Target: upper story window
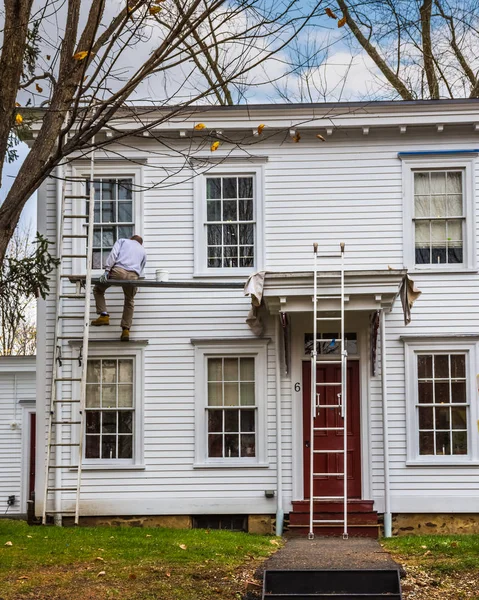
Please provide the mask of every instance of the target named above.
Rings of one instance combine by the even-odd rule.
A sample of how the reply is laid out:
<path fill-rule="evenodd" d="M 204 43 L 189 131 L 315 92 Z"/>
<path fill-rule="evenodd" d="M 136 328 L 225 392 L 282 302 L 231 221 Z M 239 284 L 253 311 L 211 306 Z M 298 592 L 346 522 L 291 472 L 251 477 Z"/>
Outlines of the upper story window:
<path fill-rule="evenodd" d="M 463 244 L 463 224 L 465 219 L 463 197 L 463 172 L 456 170 L 444 171 L 414 171 L 414 212 L 415 234 L 415 264 L 462 264 L 464 259 Z"/>
<path fill-rule="evenodd" d="M 400 153 L 398 158 L 402 159 L 404 228 L 403 232 L 404 250 L 404 266 L 411 270 L 420 271 L 441 271 L 476 270 L 475 185 L 474 180 L 475 154 L 467 151 L 454 153 L 445 152 L 428 153 Z"/>
<path fill-rule="evenodd" d="M 263 168 L 257 165 L 244 168 L 238 165 L 228 165 L 220 170 L 219 165 L 210 168 L 207 173 L 195 177 L 195 275 L 204 276 L 244 276 L 262 268 L 262 190 Z"/>
<path fill-rule="evenodd" d="M 134 233 L 135 224 L 134 219 L 133 178 L 103 178 L 94 180 L 95 196 L 93 254 L 93 269 L 102 269 L 113 246 L 118 239 L 131 237 Z M 87 180 L 86 187 L 86 194 L 90 194 L 90 185 Z"/>

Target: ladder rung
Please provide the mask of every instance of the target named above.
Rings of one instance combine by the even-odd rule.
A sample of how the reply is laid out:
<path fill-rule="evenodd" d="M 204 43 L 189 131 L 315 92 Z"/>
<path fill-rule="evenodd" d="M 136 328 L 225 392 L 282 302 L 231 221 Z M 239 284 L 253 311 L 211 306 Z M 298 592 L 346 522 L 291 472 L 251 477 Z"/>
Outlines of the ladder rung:
<path fill-rule="evenodd" d="M 89 215 L 82 215 L 76 214 L 78 215 L 68 214 L 63 214 L 64 218 L 68 218 L 77 219 L 75 218 L 81 219 L 85 219 L 89 218 Z"/>
<path fill-rule="evenodd" d="M 81 337 L 63 336 L 57 336 L 57 340 L 73 340 L 71 341 L 83 340 L 83 336 Z"/>
<path fill-rule="evenodd" d="M 78 446 L 81 444 L 77 443 L 71 443 L 61 442 L 59 443 L 51 443 L 50 446 L 53 447 L 65 447 Z"/>
<path fill-rule="evenodd" d="M 330 449 L 332 450 L 313 450 L 313 453 L 320 454 L 341 453 L 345 453 L 343 449 L 334 450 Z"/>
<path fill-rule="evenodd" d="M 317 317 L 317 321 L 341 321 L 341 317 Z"/>
<path fill-rule="evenodd" d="M 323 500 L 344 500 L 344 496 L 313 496 L 313 501 L 316 500 L 320 501 Z"/>
<path fill-rule="evenodd" d="M 325 476 L 344 476 L 344 473 L 313 473 L 313 476 L 317 477 L 318 476 L 324 477 Z"/>
<path fill-rule="evenodd" d="M 316 364 L 340 364 L 343 362 L 340 360 L 316 360 Z"/>
<path fill-rule="evenodd" d="M 339 342 L 343 340 L 340 338 L 317 338 L 317 342 Z"/>
<path fill-rule="evenodd" d="M 327 404 L 325 405 L 316 405 L 316 408 L 339 408 L 342 406 L 339 404 L 331 405 Z"/>
<path fill-rule="evenodd" d="M 343 254 L 339 253 L 340 254 L 331 252 L 330 253 L 318 254 L 316 255 L 318 259 L 321 258 L 341 258 Z"/>
<path fill-rule="evenodd" d="M 88 235 L 86 234 L 65 234 L 64 233 L 63 238 L 76 239 L 88 239 Z"/>
<path fill-rule="evenodd" d="M 72 425 L 81 424 L 81 421 L 52 421 L 52 425 Z"/>
<path fill-rule="evenodd" d="M 61 381 L 59 382 L 67 381 L 72 382 L 77 381 L 81 381 L 81 378 L 74 378 L 62 377 L 60 378 L 55 378 L 54 382 Z"/>
<path fill-rule="evenodd" d="M 58 315 L 58 318 L 61 319 L 84 319 L 84 315 L 70 315 L 64 314 L 66 315 Z"/>
<path fill-rule="evenodd" d="M 77 491 L 77 487 L 47 487 L 48 491 Z"/>
<path fill-rule="evenodd" d="M 85 295 L 73 294 L 63 294 L 59 295 L 59 298 L 80 299 L 84 299 L 85 297 Z"/>
<path fill-rule="evenodd" d="M 63 469 L 61 468 L 68 469 L 77 469 L 79 465 L 75 465 L 65 464 L 63 465 L 49 465 L 49 469 Z"/>
<path fill-rule="evenodd" d="M 54 514 L 76 514 L 76 511 L 74 510 L 47 510 L 45 511 L 47 515 Z"/>
<path fill-rule="evenodd" d="M 330 523 L 343 524 L 345 520 L 335 519 L 328 520 L 324 519 L 319 519 L 317 520 L 313 520 L 313 524 L 319 524 L 323 523 L 325 524 Z"/>
<path fill-rule="evenodd" d="M 323 386 L 321 387 L 330 386 L 341 386 L 342 384 L 342 382 L 318 382 L 317 381 L 316 386 Z"/>
<path fill-rule="evenodd" d="M 75 283 L 77 279 L 78 280 L 82 281 L 85 280 L 86 276 L 85 274 L 77 275 L 79 274 L 61 274 L 61 278 L 66 279 L 70 279 L 72 283 Z"/>
<path fill-rule="evenodd" d="M 64 198 L 67 199 L 90 199 L 90 195 L 83 194 L 79 194 L 77 195 L 65 195 Z"/>
<path fill-rule="evenodd" d="M 339 295 L 324 295 L 319 292 L 318 293 L 317 302 L 319 302 L 322 300 L 329 299 L 327 300 L 334 299 L 340 299 L 343 297 Z"/>
<path fill-rule="evenodd" d="M 344 429 L 344 427 L 314 427 L 314 431 L 343 431 Z"/>
<path fill-rule="evenodd" d="M 60 400 L 54 400 L 54 404 L 65 403 L 80 403 L 80 400 L 70 399 L 62 399 Z"/>
<path fill-rule="evenodd" d="M 55 358 L 57 359 L 55 360 L 63 361 L 67 361 L 71 360 L 72 361 L 77 360 L 81 360 L 81 357 L 75 356 L 76 357 L 66 356 L 59 356 Z"/>
<path fill-rule="evenodd" d="M 64 258 L 86 258 L 89 256 L 86 254 L 65 254 L 61 257 Z"/>

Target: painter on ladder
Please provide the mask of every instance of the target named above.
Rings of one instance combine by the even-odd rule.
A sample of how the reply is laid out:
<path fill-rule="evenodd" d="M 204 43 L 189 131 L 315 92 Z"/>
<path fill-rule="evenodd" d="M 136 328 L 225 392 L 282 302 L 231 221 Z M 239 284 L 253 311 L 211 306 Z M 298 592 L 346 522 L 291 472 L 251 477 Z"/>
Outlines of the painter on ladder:
<path fill-rule="evenodd" d="M 109 314 L 106 307 L 105 298 L 105 292 L 110 286 L 107 280 L 136 280 L 142 275 L 146 262 L 146 252 L 143 246 L 143 239 L 137 234 L 128 239 L 119 239 L 114 245 L 106 261 L 104 274 L 100 278 L 99 282 L 93 289 L 96 305 L 96 311 L 100 316 L 90 323 L 94 326 L 100 326 L 109 325 Z M 138 288 L 134 286 L 123 286 L 124 298 L 124 304 L 121 322 L 122 332 L 120 340 L 128 343 L 134 309 L 134 299 Z"/>

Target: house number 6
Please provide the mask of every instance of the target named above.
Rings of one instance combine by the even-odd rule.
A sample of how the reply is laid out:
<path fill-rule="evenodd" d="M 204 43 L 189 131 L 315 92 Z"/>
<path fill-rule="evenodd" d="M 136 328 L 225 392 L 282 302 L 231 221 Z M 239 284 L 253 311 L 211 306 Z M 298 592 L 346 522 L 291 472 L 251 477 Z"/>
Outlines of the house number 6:
<path fill-rule="evenodd" d="M 301 386 L 299 382 L 297 382 L 296 384 L 295 382 L 294 388 L 295 392 L 300 392 L 301 390 Z"/>

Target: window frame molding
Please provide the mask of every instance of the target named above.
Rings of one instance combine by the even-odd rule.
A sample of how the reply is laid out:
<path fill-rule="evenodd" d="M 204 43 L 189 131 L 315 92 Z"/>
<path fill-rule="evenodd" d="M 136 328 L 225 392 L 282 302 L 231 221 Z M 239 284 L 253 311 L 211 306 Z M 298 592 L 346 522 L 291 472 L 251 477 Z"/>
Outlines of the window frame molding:
<path fill-rule="evenodd" d="M 82 470 L 91 470 L 144 469 L 144 380 L 145 366 L 144 351 L 145 343 L 130 342 L 127 351 L 121 343 L 110 342 L 89 345 L 88 359 L 123 359 L 134 358 L 134 408 L 133 455 L 132 459 L 88 459 L 84 457 L 85 449 L 85 438 L 83 442 Z M 73 371 L 73 377 L 81 377 L 81 368 L 76 362 Z M 72 442 L 78 443 L 79 439 L 77 427 L 72 436 Z M 74 387 L 74 392 L 80 398 L 80 386 L 78 382 Z M 79 406 L 75 404 L 75 418 L 80 419 Z M 72 453 L 71 459 L 73 464 L 77 464 L 77 453 Z"/>
<path fill-rule="evenodd" d="M 406 433 L 407 452 L 406 457 L 406 466 L 411 467 L 479 466 L 479 453 L 477 429 L 478 411 L 478 393 L 476 387 L 476 373 L 478 373 L 478 339 L 455 337 L 404 338 L 405 366 Z M 419 354 L 432 353 L 466 353 L 466 384 L 468 405 L 467 409 L 468 421 L 467 429 L 468 439 L 468 455 L 435 455 L 419 455 L 419 425 L 416 407 L 417 403 L 417 356 Z"/>
<path fill-rule="evenodd" d="M 267 404 L 268 400 L 267 349 L 270 338 L 253 339 L 247 338 L 217 339 L 190 339 L 194 347 L 195 363 L 195 441 L 194 468 L 269 468 L 267 452 Z M 256 456 L 252 458 L 243 457 L 231 458 L 207 458 L 207 451 L 207 362 L 208 358 L 227 356 L 255 357 L 255 395 L 258 400 L 256 404 L 257 413 L 256 432 Z"/>
<path fill-rule="evenodd" d="M 114 179 L 133 178 L 133 187 L 140 186 L 140 191 L 133 191 L 133 211 L 134 233 L 143 237 L 144 223 L 144 165 L 132 163 L 127 160 L 113 159 L 95 160 L 95 178 L 109 178 Z M 78 196 L 84 193 L 83 183 L 77 179 L 90 177 L 90 160 L 75 160 L 72 165 L 72 177 L 76 179 L 72 184 L 72 194 Z M 76 273 L 84 271 L 83 259 L 72 259 L 72 272 Z M 72 254 L 80 254 L 82 250 L 82 242 L 78 239 L 72 239 Z M 75 219 L 72 225 L 72 232 L 76 234 L 84 233 L 80 220 Z M 84 199 L 79 198 L 72 201 L 73 213 L 82 214 L 80 204 Z M 92 269 L 92 276 L 98 276 L 103 273 L 103 269 Z"/>
<path fill-rule="evenodd" d="M 425 153 L 420 155 L 399 156 L 402 164 L 403 233 L 403 250 L 404 266 L 412 273 L 477 271 L 475 207 L 475 172 L 476 154 L 466 153 L 460 153 L 453 155 L 443 154 Z M 463 263 L 416 264 L 415 259 L 414 204 L 414 172 L 418 170 L 432 171 L 449 170 L 455 170 L 463 171 L 463 213 L 465 223 L 463 227 Z"/>
<path fill-rule="evenodd" d="M 210 164 L 208 168 L 195 176 L 194 182 L 194 277 L 243 277 L 263 269 L 264 259 L 264 183 L 265 173 L 264 164 L 249 163 L 245 160 L 238 164 L 235 160 L 233 163 L 226 161 L 220 164 Z M 255 253 L 254 267 L 220 268 L 214 268 L 208 269 L 207 265 L 206 208 L 206 178 L 215 176 L 229 177 L 253 176 L 254 193 L 253 197 L 254 203 L 255 237 L 254 243 Z"/>

